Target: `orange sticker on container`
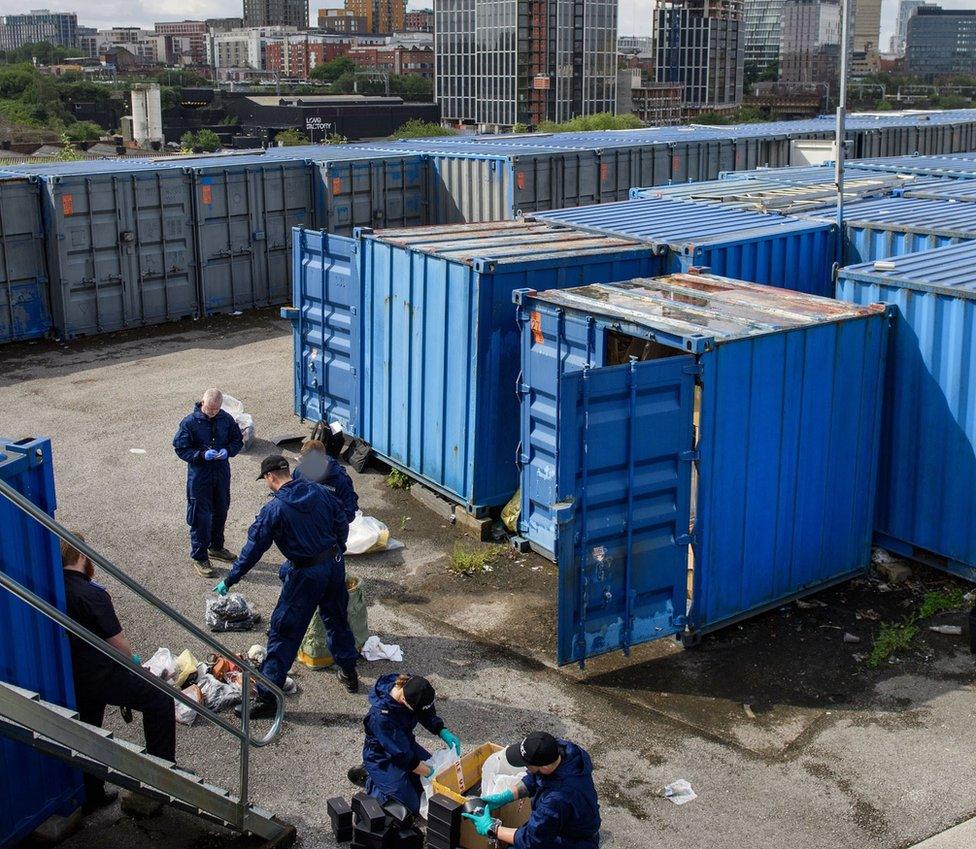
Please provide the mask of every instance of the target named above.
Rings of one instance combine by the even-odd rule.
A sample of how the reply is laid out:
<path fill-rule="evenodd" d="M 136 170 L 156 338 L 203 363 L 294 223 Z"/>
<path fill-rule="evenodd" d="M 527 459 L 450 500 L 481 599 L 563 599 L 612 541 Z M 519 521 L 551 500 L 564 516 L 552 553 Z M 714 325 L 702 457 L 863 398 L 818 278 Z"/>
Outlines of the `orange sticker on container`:
<path fill-rule="evenodd" d="M 544 340 L 544 336 L 541 327 L 541 314 L 537 311 L 533 311 L 530 316 L 530 325 L 532 333 L 533 342 L 537 344 L 542 344 Z"/>
<path fill-rule="evenodd" d="M 516 174 L 516 185 L 518 189 L 523 190 L 525 187 L 525 173 L 522 171 L 517 171 Z"/>
<path fill-rule="evenodd" d="M 73 194 L 64 194 L 62 197 L 62 208 L 64 216 L 69 216 L 73 214 Z"/>
<path fill-rule="evenodd" d="M 601 182 L 606 182 L 609 175 L 609 166 L 606 164 L 600 164 L 600 178 Z"/>
<path fill-rule="evenodd" d="M 463 793 L 466 791 L 466 783 L 464 777 L 462 765 L 460 760 L 454 762 L 454 764 L 458 786 L 460 792 Z"/>
<path fill-rule="evenodd" d="M 201 186 L 201 202 L 205 204 L 211 204 L 213 201 L 213 193 L 212 186 L 208 184 Z"/>
<path fill-rule="evenodd" d="M 332 179 L 332 195 L 338 195 L 342 193 L 342 183 L 341 178 L 337 177 Z"/>

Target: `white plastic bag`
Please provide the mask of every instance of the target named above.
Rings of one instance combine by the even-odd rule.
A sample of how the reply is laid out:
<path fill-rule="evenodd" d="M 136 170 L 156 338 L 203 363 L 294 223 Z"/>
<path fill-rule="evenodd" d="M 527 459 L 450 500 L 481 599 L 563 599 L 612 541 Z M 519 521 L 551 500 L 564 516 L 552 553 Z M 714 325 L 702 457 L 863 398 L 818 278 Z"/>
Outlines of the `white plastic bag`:
<path fill-rule="evenodd" d="M 509 790 L 513 790 L 527 774 L 527 769 L 512 766 L 507 760 L 504 748 L 488 757 L 483 765 L 482 770 L 481 796 L 494 795 Z"/>
<path fill-rule="evenodd" d="M 345 554 L 366 554 L 378 551 L 392 550 L 402 547 L 401 543 L 391 539 L 389 529 L 387 525 L 374 517 L 364 515 L 361 511 L 357 511 L 356 516 L 350 524 Z"/>
<path fill-rule="evenodd" d="M 177 722 L 188 726 L 193 724 L 197 715 L 197 711 L 179 701 L 175 701 L 175 717 Z M 198 702 L 203 702 L 203 697 L 202 692 L 199 686 L 193 684 L 186 688 L 182 691 L 184 695 Z"/>
<path fill-rule="evenodd" d="M 143 668 L 147 669 L 153 675 L 160 678 L 165 681 L 170 681 L 177 677 L 179 670 L 179 665 L 168 648 L 160 647 L 148 661 L 142 664 Z"/>
<path fill-rule="evenodd" d="M 233 416 L 241 431 L 243 436 L 243 446 L 244 450 L 248 450 L 253 442 L 255 435 L 254 421 L 252 416 L 246 413 L 242 402 L 232 396 L 225 394 L 223 397 L 222 409 Z"/>
<path fill-rule="evenodd" d="M 685 779 L 680 779 L 664 787 L 660 794 L 676 805 L 680 806 L 690 802 L 697 798 L 697 793 L 694 791 L 690 782 Z"/>
<path fill-rule="evenodd" d="M 432 775 L 437 775 L 444 769 L 459 761 L 459 757 L 451 747 L 437 750 L 426 763 L 434 768 Z M 428 810 L 429 800 L 434 794 L 432 778 L 420 777 L 424 792 L 421 799 L 420 810 L 420 816 L 426 820 Z"/>

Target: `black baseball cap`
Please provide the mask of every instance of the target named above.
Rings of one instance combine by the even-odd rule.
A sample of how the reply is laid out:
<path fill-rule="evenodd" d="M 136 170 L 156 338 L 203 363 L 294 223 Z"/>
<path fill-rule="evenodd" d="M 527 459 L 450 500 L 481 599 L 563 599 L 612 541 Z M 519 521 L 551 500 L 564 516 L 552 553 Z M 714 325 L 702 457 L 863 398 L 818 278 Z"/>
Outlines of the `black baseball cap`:
<path fill-rule="evenodd" d="M 260 469 L 260 473 L 256 480 L 262 480 L 267 473 L 274 471 L 288 471 L 290 467 L 286 458 L 281 455 L 270 455 L 262 460 Z"/>
<path fill-rule="evenodd" d="M 506 758 L 511 765 L 517 767 L 531 766 L 536 767 L 543 767 L 555 763 L 560 756 L 559 745 L 555 737 L 545 732 L 532 732 L 519 743 L 508 746 L 506 750 Z"/>
<path fill-rule="evenodd" d="M 433 707 L 435 700 L 435 693 L 434 689 L 428 680 L 421 676 L 411 676 L 403 685 L 402 689 L 405 700 L 412 710 L 416 712 L 427 710 Z"/>

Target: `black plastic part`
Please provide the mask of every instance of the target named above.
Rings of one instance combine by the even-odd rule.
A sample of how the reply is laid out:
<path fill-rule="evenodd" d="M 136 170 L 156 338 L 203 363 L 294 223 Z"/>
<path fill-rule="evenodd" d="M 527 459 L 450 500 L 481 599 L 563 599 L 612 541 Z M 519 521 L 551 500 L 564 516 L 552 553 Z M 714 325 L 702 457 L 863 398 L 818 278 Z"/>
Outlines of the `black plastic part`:
<path fill-rule="evenodd" d="M 432 839 L 438 838 L 443 840 L 447 845 L 448 849 L 453 849 L 460 841 L 461 816 L 463 804 L 441 794 L 435 794 L 430 800 L 428 809 L 427 828 L 428 845 L 433 846 Z"/>
<path fill-rule="evenodd" d="M 354 843 L 360 844 L 368 849 L 391 849 L 392 845 L 392 832 L 388 832 L 384 829 L 375 832 L 367 829 L 362 825 L 356 825 L 353 830 L 353 839 Z"/>
<path fill-rule="evenodd" d="M 337 843 L 345 843 L 352 840 L 354 833 L 354 828 L 351 826 L 347 828 L 337 829 L 333 828 L 333 834 L 334 838 Z"/>
<path fill-rule="evenodd" d="M 332 826 L 333 833 L 346 830 L 351 831 L 353 824 L 353 812 L 348 802 L 343 797 L 335 797 L 327 800 L 327 810 Z"/>
<path fill-rule="evenodd" d="M 440 835 L 432 835 L 428 829 L 425 846 L 426 845 L 427 849 L 458 849 L 458 843 Z"/>
<path fill-rule="evenodd" d="M 402 829 L 410 827 L 414 821 L 414 817 L 411 811 L 402 804 L 393 800 L 382 807 L 396 825 Z"/>
<path fill-rule="evenodd" d="M 386 829 L 386 814 L 378 800 L 364 793 L 357 793 L 352 797 L 351 806 L 357 825 L 372 833 L 382 834 Z"/>
<path fill-rule="evenodd" d="M 394 838 L 392 844 L 392 849 L 423 849 L 424 843 L 423 835 L 418 829 L 412 828 L 401 829 L 394 833 Z"/>

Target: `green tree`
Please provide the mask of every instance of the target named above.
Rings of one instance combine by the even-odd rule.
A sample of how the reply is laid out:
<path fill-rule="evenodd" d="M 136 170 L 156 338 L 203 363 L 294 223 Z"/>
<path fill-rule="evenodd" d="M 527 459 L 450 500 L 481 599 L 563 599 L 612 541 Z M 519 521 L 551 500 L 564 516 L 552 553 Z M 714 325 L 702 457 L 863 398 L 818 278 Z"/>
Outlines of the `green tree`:
<path fill-rule="evenodd" d="M 395 75 L 390 78 L 391 93 L 401 97 L 408 102 L 430 102 L 433 97 L 433 89 L 432 82 L 416 74 L 408 74 L 406 75 Z"/>
<path fill-rule="evenodd" d="M 275 143 L 281 146 L 296 146 L 309 144 L 309 136 L 296 129 L 288 129 L 278 133 L 274 138 Z"/>
<path fill-rule="evenodd" d="M 411 119 L 399 127 L 389 138 L 394 139 L 419 138 L 457 135 L 456 131 L 452 129 L 443 127 L 435 123 L 425 121 L 418 119 Z"/>
<path fill-rule="evenodd" d="M 63 136 L 72 141 L 97 141 L 103 134 L 103 129 L 93 122 L 89 121 L 77 121 L 68 125 Z"/>
<path fill-rule="evenodd" d="M 522 133 L 529 133 L 531 129 L 529 125 L 521 122 L 517 122 L 513 127 L 512 131 L 517 134 Z"/>
<path fill-rule="evenodd" d="M 874 109 L 877 111 L 890 111 L 894 109 L 893 104 L 887 100 L 883 99 L 877 101 L 874 105 Z"/>
<path fill-rule="evenodd" d="M 334 82 L 344 75 L 348 73 L 354 72 L 357 66 L 352 60 L 345 56 L 340 56 L 314 68 L 309 75 L 311 79 L 322 80 L 328 82 Z"/>
<path fill-rule="evenodd" d="M 66 132 L 61 134 L 61 146 L 56 156 L 57 161 L 73 161 L 80 160 L 82 157 L 74 147 L 70 138 Z"/>
<path fill-rule="evenodd" d="M 356 83 L 356 75 L 352 72 L 347 72 L 338 77 L 332 84 L 332 91 L 339 93 L 350 93 L 354 91 Z"/>
<path fill-rule="evenodd" d="M 192 152 L 197 145 L 197 139 L 196 134 L 191 131 L 187 131 L 180 137 L 180 146 L 182 151 L 187 153 Z"/>
<path fill-rule="evenodd" d="M 196 135 L 196 146 L 207 152 L 214 152 L 221 148 L 221 142 L 219 136 L 211 130 L 206 128 L 200 130 Z"/>
<path fill-rule="evenodd" d="M 574 132 L 596 130 L 636 129 L 645 125 L 633 114 L 621 115 L 606 112 L 585 116 L 579 116 L 563 123 L 547 122 L 539 123 L 538 130 L 544 132 Z"/>

